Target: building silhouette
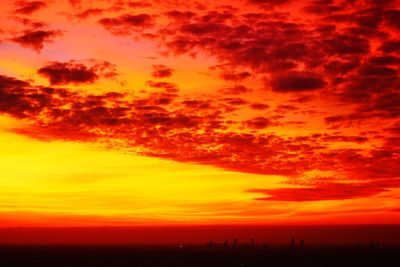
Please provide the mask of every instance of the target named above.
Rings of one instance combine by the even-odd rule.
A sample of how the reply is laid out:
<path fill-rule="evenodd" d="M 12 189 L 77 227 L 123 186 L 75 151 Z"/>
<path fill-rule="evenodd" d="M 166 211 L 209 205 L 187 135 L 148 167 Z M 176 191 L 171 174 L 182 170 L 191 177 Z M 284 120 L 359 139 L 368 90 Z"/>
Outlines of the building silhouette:
<path fill-rule="evenodd" d="M 232 247 L 234 248 L 238 248 L 238 240 L 239 239 L 235 238 L 234 237 Z"/>
<path fill-rule="evenodd" d="M 291 242 L 290 246 L 293 251 L 295 248 L 295 244 L 296 246 L 295 242 L 295 238 L 293 237 L 291 238 Z"/>

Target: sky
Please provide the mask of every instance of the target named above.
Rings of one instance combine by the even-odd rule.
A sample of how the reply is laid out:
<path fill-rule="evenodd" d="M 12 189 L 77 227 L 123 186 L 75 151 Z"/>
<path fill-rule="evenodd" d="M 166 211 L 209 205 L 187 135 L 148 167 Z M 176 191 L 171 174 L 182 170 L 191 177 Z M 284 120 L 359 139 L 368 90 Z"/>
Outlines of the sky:
<path fill-rule="evenodd" d="M 0 25 L 0 227 L 61 227 L 207 225 L 400 224 L 400 2 L 395 0 L 244 0 L 198 1 L 58 0 L 24 1 L 2 0 Z"/>

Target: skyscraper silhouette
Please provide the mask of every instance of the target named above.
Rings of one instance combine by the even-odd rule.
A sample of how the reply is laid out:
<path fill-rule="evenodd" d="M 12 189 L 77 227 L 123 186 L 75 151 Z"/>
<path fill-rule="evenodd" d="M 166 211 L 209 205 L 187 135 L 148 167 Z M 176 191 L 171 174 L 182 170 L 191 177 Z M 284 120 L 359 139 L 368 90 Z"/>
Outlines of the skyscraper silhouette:
<path fill-rule="evenodd" d="M 295 239 L 293 236 L 291 239 L 291 245 L 290 246 L 293 251 L 295 248 Z"/>
<path fill-rule="evenodd" d="M 235 238 L 233 240 L 233 246 L 232 244 L 233 248 L 238 248 L 238 240 L 239 239 Z"/>

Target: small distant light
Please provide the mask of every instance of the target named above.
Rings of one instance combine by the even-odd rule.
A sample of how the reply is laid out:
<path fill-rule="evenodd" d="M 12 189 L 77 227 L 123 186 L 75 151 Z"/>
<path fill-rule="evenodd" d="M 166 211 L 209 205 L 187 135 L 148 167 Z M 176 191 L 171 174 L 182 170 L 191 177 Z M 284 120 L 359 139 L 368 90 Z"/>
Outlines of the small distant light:
<path fill-rule="evenodd" d="M 180 248 L 184 248 L 183 247 L 182 243 L 181 245 L 179 245 Z"/>

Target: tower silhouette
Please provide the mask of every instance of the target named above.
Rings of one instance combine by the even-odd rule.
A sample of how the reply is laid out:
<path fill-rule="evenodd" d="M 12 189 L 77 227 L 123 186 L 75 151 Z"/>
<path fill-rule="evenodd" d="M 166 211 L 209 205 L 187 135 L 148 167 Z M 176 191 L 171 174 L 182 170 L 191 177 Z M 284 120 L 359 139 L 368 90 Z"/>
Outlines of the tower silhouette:
<path fill-rule="evenodd" d="M 290 246 L 293 251 L 295 248 L 295 239 L 293 236 L 291 239 L 291 245 Z"/>
<path fill-rule="evenodd" d="M 239 239 L 235 238 L 233 240 L 233 246 L 232 244 L 233 248 L 238 248 L 238 240 Z"/>

